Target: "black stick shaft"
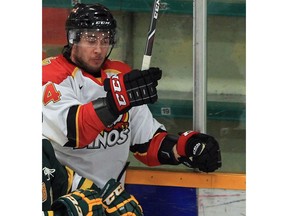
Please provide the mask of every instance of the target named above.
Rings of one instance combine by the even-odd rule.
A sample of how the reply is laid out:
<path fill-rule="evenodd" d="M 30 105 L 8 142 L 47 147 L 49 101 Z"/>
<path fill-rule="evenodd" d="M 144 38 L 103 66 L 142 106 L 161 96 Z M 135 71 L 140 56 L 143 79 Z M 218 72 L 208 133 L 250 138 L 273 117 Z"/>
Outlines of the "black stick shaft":
<path fill-rule="evenodd" d="M 127 169 L 130 163 L 128 160 L 119 174 L 117 178 L 117 181 L 120 181 L 123 175 Z"/>
<path fill-rule="evenodd" d="M 141 69 L 144 70 L 149 68 L 150 66 L 151 59 L 154 40 L 156 29 L 156 25 L 158 17 L 160 5 L 160 0 L 155 0 L 154 2 L 151 19 L 149 30 L 147 36 L 147 38 L 145 50 L 143 58 L 142 67 Z"/>

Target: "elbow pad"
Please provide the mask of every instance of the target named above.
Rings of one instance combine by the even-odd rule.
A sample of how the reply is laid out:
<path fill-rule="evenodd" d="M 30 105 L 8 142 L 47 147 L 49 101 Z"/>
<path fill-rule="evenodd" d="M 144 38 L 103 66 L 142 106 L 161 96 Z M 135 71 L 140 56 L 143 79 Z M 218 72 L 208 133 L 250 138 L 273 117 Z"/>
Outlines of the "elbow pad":
<path fill-rule="evenodd" d="M 99 118 L 106 127 L 110 125 L 117 119 L 119 115 L 115 115 L 111 110 L 106 100 L 106 98 L 99 98 L 94 101 L 92 101 L 93 106 L 96 113 Z"/>

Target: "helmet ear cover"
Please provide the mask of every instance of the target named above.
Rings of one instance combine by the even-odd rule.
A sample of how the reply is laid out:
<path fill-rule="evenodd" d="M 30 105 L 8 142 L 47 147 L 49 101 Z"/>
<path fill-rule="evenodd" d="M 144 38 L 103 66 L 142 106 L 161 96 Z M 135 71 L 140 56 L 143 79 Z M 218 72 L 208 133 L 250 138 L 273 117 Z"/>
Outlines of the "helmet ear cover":
<path fill-rule="evenodd" d="M 116 39 L 115 39 L 117 23 L 109 9 L 104 6 L 100 4 L 88 4 L 78 3 L 72 8 L 71 12 L 66 21 L 65 27 L 67 35 L 67 40 L 70 45 L 80 41 L 81 32 L 89 30 L 102 31 L 109 32 L 110 44 L 113 45 L 116 43 Z"/>
<path fill-rule="evenodd" d="M 68 43 L 72 45 L 72 44 L 77 43 L 81 40 L 80 39 L 79 33 L 76 32 L 79 30 L 72 29 L 67 32 L 67 37 Z"/>

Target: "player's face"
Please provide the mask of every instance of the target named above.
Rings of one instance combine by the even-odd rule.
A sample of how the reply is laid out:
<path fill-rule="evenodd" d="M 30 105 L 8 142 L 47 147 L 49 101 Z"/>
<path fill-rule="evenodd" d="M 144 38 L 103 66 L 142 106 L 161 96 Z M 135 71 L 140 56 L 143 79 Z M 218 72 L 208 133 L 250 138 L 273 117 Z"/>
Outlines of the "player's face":
<path fill-rule="evenodd" d="M 108 32 L 99 32 L 95 31 L 93 32 L 84 32 L 81 34 L 80 41 L 76 44 L 73 45 L 71 55 L 71 59 L 75 64 L 80 66 L 81 67 L 85 70 L 92 73 L 100 70 L 101 66 L 105 59 L 110 48 L 111 48 L 109 34 Z"/>

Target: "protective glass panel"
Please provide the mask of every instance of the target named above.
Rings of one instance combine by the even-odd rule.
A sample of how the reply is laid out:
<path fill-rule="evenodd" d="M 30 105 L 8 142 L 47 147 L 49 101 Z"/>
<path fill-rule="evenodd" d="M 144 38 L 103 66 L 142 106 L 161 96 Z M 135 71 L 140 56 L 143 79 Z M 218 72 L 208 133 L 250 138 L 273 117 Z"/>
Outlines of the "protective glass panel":
<path fill-rule="evenodd" d="M 207 4 L 207 73 L 208 77 L 207 90 L 207 133 L 216 137 L 220 144 L 223 158 L 223 167 L 218 171 L 225 172 L 245 173 L 245 139 L 246 135 L 245 114 L 245 31 L 245 0 L 209 0 Z M 164 124 L 169 133 L 174 134 L 188 130 L 193 129 L 193 68 L 193 0 L 165 0 L 160 6 L 151 62 L 151 66 L 160 67 L 163 71 L 163 75 L 158 85 L 159 99 L 155 104 L 149 106 L 155 118 Z M 141 68 L 148 30 L 150 24 L 153 0 L 118 1 L 106 0 L 100 2 L 110 8 L 117 21 L 118 26 L 117 35 L 117 42 L 110 56 L 113 59 L 119 59 L 129 64 L 134 68 Z M 67 44 L 65 29 L 65 22 L 74 1 L 43 0 L 43 58 L 56 55 L 61 53 L 63 46 Z M 156 167 L 151 169 L 188 170 L 184 165 L 176 166 L 166 166 Z M 140 167 L 147 167 L 130 155 L 131 166 Z M 95 3 L 88 0 L 81 3 Z"/>
<path fill-rule="evenodd" d="M 218 140 L 221 145 L 222 159 L 223 161 L 221 171 L 245 173 L 246 171 L 246 88 L 246 24 L 245 1 L 241 0 L 234 1 L 224 0 L 221 1 L 211 0 L 207 2 L 208 13 L 207 22 L 207 133 L 213 134 Z M 215 10 L 220 3 L 227 12 L 222 14 L 215 11 L 209 13 L 209 9 L 214 8 Z"/>

